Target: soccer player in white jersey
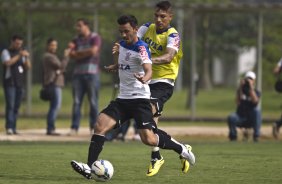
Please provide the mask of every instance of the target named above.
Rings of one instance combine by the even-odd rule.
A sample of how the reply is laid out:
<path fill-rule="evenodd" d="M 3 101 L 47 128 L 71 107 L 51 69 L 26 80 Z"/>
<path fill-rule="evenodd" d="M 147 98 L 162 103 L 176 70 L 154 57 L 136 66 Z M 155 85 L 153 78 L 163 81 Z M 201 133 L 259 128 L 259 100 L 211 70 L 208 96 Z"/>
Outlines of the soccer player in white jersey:
<path fill-rule="evenodd" d="M 161 1 L 156 4 L 155 8 L 154 19 L 154 23 L 147 23 L 141 26 L 138 31 L 137 36 L 146 42 L 149 46 L 151 52 L 152 58 L 152 78 L 150 84 L 149 83 L 151 94 L 151 101 L 153 109 L 154 117 L 155 122 L 158 124 L 158 120 L 162 113 L 164 105 L 172 96 L 174 87 L 174 83 L 177 77 L 178 73 L 179 64 L 183 54 L 182 51 L 182 46 L 180 37 L 176 29 L 169 24 L 172 20 L 173 16 L 172 6 L 169 1 Z M 151 159 L 149 167 L 147 171 L 147 176 L 152 176 L 156 175 L 161 167 L 164 163 L 164 159 L 161 155 L 158 147 L 153 147 L 151 155 Z M 186 159 L 180 157 L 181 165 L 181 169 L 183 173 L 187 173 L 189 169 L 189 164 Z M 192 148 L 190 145 L 187 145 L 191 151 Z"/>
<path fill-rule="evenodd" d="M 152 109 L 150 102 L 150 91 L 148 83 L 151 78 L 152 72 L 150 54 L 147 44 L 137 37 L 137 21 L 135 17 L 131 15 L 124 15 L 118 18 L 119 29 L 122 39 L 121 43 L 116 43 L 113 48 L 113 54 L 119 59 L 116 63 L 105 68 L 110 71 L 118 69 L 120 81 L 120 90 L 117 98 L 113 101 L 100 113 L 94 128 L 94 135 L 92 136 L 89 148 L 87 164 L 72 160 L 71 164 L 74 170 L 88 179 L 91 179 L 91 166 L 98 158 L 103 148 L 105 137 L 105 133 L 112 129 L 120 126 L 124 122 L 129 119 L 134 118 L 136 122 L 140 137 L 143 143 L 150 146 L 157 146 L 164 149 L 174 150 L 176 152 L 181 156 L 193 163 L 195 162 L 195 158 L 192 152 L 188 149 L 186 145 L 178 143 L 165 132 L 157 128 L 156 124 L 153 119 Z"/>

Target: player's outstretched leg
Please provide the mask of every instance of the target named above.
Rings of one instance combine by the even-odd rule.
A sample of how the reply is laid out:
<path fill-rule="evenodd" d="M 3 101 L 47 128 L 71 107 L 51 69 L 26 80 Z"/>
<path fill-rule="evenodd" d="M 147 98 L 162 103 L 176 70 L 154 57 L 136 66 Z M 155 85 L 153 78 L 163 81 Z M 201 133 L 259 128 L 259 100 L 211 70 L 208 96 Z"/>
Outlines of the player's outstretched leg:
<path fill-rule="evenodd" d="M 78 173 L 82 175 L 83 176 L 88 179 L 92 179 L 91 173 L 91 169 L 87 164 L 75 161 L 76 160 L 72 160 L 71 163 L 72 168 Z"/>
<path fill-rule="evenodd" d="M 159 148 L 158 147 L 154 147 L 152 151 L 151 160 L 148 170 L 146 175 L 148 176 L 152 176 L 156 175 L 161 167 L 164 163 L 164 159 L 163 158 L 160 154 L 159 152 Z"/>
<path fill-rule="evenodd" d="M 159 138 L 159 142 L 158 146 L 161 148 L 166 149 L 171 149 L 180 154 L 181 165 L 182 165 L 181 169 L 183 173 L 187 173 L 189 169 L 190 165 L 194 165 L 195 163 L 195 157 L 192 151 L 192 147 L 191 146 L 187 144 L 185 145 L 180 143 L 174 139 L 165 132 L 159 129 L 158 129 L 156 134 L 157 134 Z"/>

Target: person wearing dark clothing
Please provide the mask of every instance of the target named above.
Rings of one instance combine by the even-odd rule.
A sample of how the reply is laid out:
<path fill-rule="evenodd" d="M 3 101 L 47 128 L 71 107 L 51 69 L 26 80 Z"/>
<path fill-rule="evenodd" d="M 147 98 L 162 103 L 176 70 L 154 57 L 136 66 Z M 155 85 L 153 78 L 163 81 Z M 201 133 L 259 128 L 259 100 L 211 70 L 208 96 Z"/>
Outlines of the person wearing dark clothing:
<path fill-rule="evenodd" d="M 31 67 L 31 63 L 29 57 L 29 52 L 23 48 L 23 37 L 16 35 L 14 35 L 11 40 L 10 47 L 2 51 L 1 58 L 3 66 L 3 83 L 5 99 L 6 103 L 5 112 L 5 117 L 6 121 L 5 126 L 7 135 L 17 134 L 16 124 L 17 120 L 18 113 L 21 103 L 23 95 L 24 86 L 24 82 L 26 70 Z"/>
<path fill-rule="evenodd" d="M 259 108 L 258 107 L 259 102 L 261 94 L 260 93 L 256 88 L 255 90 L 255 82 L 256 76 L 254 72 L 250 71 L 248 71 L 245 75 L 243 79 L 241 80 L 240 85 L 237 91 L 236 95 L 237 111 L 228 116 L 229 138 L 232 142 L 237 140 L 237 134 L 236 127 L 251 127 L 254 129 L 253 138 L 254 141 L 257 142 L 260 135 L 261 117 L 261 113 Z"/>

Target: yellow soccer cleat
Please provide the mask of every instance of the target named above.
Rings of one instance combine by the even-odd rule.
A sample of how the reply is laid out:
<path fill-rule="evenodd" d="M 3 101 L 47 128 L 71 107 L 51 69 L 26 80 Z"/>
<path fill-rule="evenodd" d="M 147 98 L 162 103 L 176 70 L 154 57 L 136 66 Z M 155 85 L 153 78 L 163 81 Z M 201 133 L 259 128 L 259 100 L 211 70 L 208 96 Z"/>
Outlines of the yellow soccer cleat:
<path fill-rule="evenodd" d="M 164 163 L 164 160 L 162 156 L 160 160 L 156 159 L 152 160 L 150 163 L 149 168 L 146 175 L 148 176 L 152 176 L 156 175 L 161 167 Z"/>
<path fill-rule="evenodd" d="M 182 167 L 181 169 L 183 173 L 187 173 L 189 169 L 190 165 L 188 161 L 180 156 L 180 159 Z"/>

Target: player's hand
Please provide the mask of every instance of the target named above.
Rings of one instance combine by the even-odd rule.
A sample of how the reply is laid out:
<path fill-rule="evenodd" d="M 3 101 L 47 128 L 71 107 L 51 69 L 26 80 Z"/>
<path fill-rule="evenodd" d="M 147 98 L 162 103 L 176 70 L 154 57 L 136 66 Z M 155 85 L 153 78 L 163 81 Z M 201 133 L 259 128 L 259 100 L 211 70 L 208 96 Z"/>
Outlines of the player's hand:
<path fill-rule="evenodd" d="M 117 65 L 113 64 L 115 65 L 104 66 L 104 69 L 109 72 L 117 72 L 117 68 L 118 69 Z"/>
<path fill-rule="evenodd" d="M 147 81 L 144 80 L 144 75 L 141 75 L 136 73 L 135 72 L 134 77 L 143 84 L 145 84 Z"/>
<path fill-rule="evenodd" d="M 119 54 L 120 43 L 119 45 L 119 43 L 115 43 L 112 49 L 112 53 L 113 55 L 118 54 Z"/>

